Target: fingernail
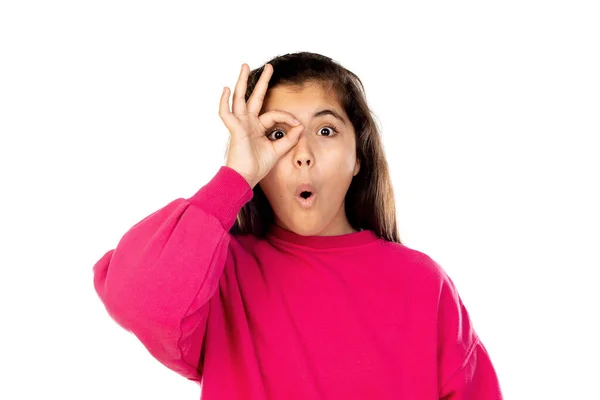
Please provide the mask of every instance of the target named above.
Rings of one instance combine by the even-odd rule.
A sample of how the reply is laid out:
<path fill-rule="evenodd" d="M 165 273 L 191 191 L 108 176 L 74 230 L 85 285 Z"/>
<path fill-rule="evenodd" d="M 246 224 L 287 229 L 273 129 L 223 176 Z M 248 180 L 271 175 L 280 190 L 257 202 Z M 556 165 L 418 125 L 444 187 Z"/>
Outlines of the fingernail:
<path fill-rule="evenodd" d="M 295 119 L 293 119 L 292 122 L 294 125 L 299 125 L 300 123 L 301 122 Z"/>

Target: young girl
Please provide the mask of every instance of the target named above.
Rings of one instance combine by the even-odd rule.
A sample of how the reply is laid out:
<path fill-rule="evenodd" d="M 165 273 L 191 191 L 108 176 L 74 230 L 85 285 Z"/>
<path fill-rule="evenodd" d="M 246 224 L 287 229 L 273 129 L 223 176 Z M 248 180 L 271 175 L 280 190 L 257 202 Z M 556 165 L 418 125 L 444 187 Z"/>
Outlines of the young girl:
<path fill-rule="evenodd" d="M 222 93 L 219 114 L 231 135 L 225 163 L 209 182 L 188 198 L 178 198 L 134 225 L 94 266 L 94 288 L 115 322 L 133 333 L 159 362 L 200 385 L 203 399 L 502 399 L 499 383 L 487 351 L 475 331 L 454 284 L 438 263 L 423 253 L 402 244 L 397 233 L 394 199 L 380 135 L 368 108 L 360 78 L 329 58 L 313 53 L 298 53 L 277 57 L 253 72 L 243 63 L 230 108 L 228 87 Z"/>

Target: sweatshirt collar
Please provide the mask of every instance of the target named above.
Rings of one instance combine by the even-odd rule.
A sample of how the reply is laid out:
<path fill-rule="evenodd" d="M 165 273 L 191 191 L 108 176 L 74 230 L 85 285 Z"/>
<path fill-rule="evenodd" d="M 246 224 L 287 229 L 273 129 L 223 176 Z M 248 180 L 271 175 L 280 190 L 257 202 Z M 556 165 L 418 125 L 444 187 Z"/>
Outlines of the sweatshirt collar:
<path fill-rule="evenodd" d="M 330 236 L 303 236 L 291 231 L 285 229 L 273 223 L 269 228 L 267 235 L 268 238 L 303 246 L 319 249 L 336 248 L 344 248 L 362 245 L 377 241 L 379 237 L 371 230 L 363 230 L 347 234 Z"/>

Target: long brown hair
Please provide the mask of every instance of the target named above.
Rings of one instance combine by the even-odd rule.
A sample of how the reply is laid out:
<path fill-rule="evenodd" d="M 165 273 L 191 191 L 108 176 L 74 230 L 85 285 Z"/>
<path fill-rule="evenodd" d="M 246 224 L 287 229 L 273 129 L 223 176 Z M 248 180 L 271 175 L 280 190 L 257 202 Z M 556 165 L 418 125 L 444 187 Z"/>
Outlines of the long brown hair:
<path fill-rule="evenodd" d="M 356 229 L 371 230 L 379 237 L 388 241 L 401 243 L 397 228 L 394 195 L 379 129 L 367 104 L 364 86 L 358 76 L 327 56 L 309 52 L 299 52 L 278 56 L 267 62 L 273 66 L 273 74 L 269 82 L 269 89 L 279 85 L 301 86 L 308 82 L 321 84 L 335 93 L 355 129 L 357 157 L 360 163 L 360 171 L 352 180 L 345 198 L 345 212 L 351 226 Z M 264 237 L 274 221 L 273 211 L 259 184 L 253 188 L 253 198 L 242 207 L 229 234 L 235 235 L 252 234 L 258 237 Z M 245 98 L 247 102 L 263 70 L 264 65 L 249 72 Z"/>

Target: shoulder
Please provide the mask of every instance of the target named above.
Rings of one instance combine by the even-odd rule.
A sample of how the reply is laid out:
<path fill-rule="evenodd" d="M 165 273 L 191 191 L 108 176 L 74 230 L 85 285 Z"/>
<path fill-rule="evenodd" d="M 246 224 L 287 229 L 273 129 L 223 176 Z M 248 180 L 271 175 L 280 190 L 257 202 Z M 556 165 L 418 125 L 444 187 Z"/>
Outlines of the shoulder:
<path fill-rule="evenodd" d="M 448 278 L 447 273 L 439 263 L 424 251 L 413 248 L 403 244 L 381 240 L 379 251 L 385 260 L 392 266 L 399 269 L 404 276 L 414 279 L 427 281 L 430 284 L 441 286 Z"/>
<path fill-rule="evenodd" d="M 250 233 L 245 234 L 240 234 L 232 235 L 231 245 L 230 248 L 233 253 L 243 254 L 250 257 L 254 260 L 258 260 L 264 257 L 268 258 L 273 255 L 273 250 L 272 246 L 266 238 Z"/>
<path fill-rule="evenodd" d="M 407 285 L 420 299 L 434 302 L 440 325 L 445 326 L 444 330 L 461 323 L 466 338 L 465 343 L 473 343 L 474 335 L 471 331 L 471 322 L 456 285 L 441 264 L 424 252 L 398 243 L 387 242 L 383 245 L 384 252 L 389 258 L 392 266 L 400 271 L 399 278 L 404 281 Z"/>

